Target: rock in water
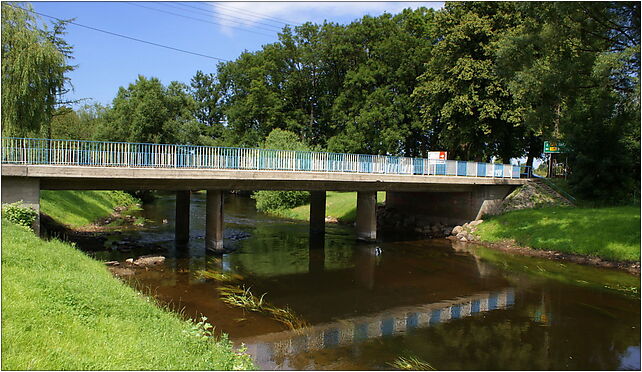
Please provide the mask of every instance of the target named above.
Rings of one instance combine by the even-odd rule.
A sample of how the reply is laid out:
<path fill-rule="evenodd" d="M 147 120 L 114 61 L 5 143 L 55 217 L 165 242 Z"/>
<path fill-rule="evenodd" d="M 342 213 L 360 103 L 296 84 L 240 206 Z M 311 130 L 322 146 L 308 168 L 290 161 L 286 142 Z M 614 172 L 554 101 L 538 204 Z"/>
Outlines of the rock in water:
<path fill-rule="evenodd" d="M 138 258 L 134 261 L 133 262 L 134 265 L 143 267 L 154 266 L 161 264 L 165 261 L 165 257 L 163 256 L 157 256 L 149 255 L 147 256 L 142 256 Z"/>

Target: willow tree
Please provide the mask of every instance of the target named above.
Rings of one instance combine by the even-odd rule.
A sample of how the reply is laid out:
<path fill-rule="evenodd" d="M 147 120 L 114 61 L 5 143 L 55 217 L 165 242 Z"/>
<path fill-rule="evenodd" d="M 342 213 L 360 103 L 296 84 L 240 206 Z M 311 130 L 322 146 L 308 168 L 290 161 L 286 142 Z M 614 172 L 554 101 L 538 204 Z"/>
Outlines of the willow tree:
<path fill-rule="evenodd" d="M 3 3 L 1 19 L 2 25 L 1 39 L 2 47 L 1 77 L 2 85 L 1 103 L 2 111 L 2 134 L 8 136 L 26 136 L 49 137 L 49 125 L 60 96 L 65 93 L 68 80 L 65 74 L 75 68 L 66 62 L 71 58 L 71 48 L 61 37 L 64 33 L 66 21 L 57 22 L 50 31 L 39 24 L 39 20 L 33 15 L 30 4 Z"/>

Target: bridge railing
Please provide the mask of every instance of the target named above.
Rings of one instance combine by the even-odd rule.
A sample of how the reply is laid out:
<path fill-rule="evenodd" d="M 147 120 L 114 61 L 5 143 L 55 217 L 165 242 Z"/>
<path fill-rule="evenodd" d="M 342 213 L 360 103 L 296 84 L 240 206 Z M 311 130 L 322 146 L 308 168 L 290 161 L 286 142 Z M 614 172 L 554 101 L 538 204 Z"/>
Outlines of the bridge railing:
<path fill-rule="evenodd" d="M 2 164 L 62 165 L 71 166 L 160 168 L 226 169 L 325 172 L 342 172 L 410 175 L 431 175 L 506 178 L 519 178 L 522 173 L 518 165 L 500 164 L 378 155 L 355 154 L 277 150 L 253 148 L 237 148 L 184 145 L 44 139 L 18 138 L 2 138 Z"/>

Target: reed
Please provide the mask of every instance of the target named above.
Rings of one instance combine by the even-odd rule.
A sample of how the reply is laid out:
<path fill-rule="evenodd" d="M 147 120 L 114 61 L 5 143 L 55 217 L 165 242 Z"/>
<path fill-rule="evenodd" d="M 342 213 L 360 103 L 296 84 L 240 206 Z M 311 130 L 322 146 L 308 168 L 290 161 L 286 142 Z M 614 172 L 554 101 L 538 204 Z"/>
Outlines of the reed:
<path fill-rule="evenodd" d="M 394 361 L 388 364 L 392 367 L 396 369 L 403 370 L 436 370 L 430 364 L 414 356 L 405 357 L 401 356 Z"/>
<path fill-rule="evenodd" d="M 264 300 L 264 298 L 267 293 L 263 293 L 260 297 L 254 296 L 249 288 L 241 287 L 234 285 L 226 285 L 218 288 L 220 297 L 222 301 L 232 306 L 239 307 L 245 310 L 267 314 L 276 320 L 282 323 L 292 330 L 299 329 L 308 326 L 307 322 L 288 307 L 280 308 Z"/>

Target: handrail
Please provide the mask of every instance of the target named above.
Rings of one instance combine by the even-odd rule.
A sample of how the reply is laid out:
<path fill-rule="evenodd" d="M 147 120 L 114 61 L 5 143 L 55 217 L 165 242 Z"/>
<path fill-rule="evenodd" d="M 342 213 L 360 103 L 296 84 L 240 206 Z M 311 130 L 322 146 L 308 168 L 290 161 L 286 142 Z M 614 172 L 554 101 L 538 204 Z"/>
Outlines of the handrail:
<path fill-rule="evenodd" d="M 506 178 L 519 178 L 524 175 L 519 165 L 500 164 L 381 155 L 354 154 L 310 151 L 280 150 L 249 148 L 219 147 L 192 145 L 137 143 L 4 137 L 2 141 L 2 164 L 26 164 L 113 167 L 217 169 L 274 170 L 285 171 L 370 173 L 385 174 Z"/>
<path fill-rule="evenodd" d="M 544 182 L 555 191 L 559 193 L 569 200 L 574 204 L 576 204 L 576 198 L 560 188 L 560 187 L 550 180 L 548 178 L 533 174 L 533 177 Z"/>

